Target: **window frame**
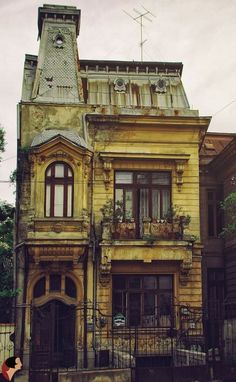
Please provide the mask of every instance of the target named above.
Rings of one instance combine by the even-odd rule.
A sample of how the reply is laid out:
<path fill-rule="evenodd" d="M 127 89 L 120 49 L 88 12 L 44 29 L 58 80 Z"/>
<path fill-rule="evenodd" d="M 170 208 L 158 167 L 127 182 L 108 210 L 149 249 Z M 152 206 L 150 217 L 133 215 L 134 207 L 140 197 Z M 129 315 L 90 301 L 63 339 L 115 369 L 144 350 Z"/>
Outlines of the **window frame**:
<path fill-rule="evenodd" d="M 153 326 L 161 328 L 168 328 L 173 326 L 174 308 L 173 304 L 174 298 L 174 274 L 114 274 L 112 280 L 112 305 L 113 327 L 114 325 L 114 316 L 121 314 L 125 317 L 125 325 L 128 327 L 151 327 Z M 161 314 L 162 308 L 160 304 L 161 296 L 171 294 L 171 300 L 170 305 L 171 313 L 168 315 Z M 139 318 L 137 322 L 137 311 L 134 317 L 130 317 L 132 308 L 131 305 L 132 297 L 135 294 L 140 296 L 139 314 Z M 146 306 L 145 294 L 152 295 L 154 296 L 154 304 L 151 308 L 153 309 L 153 313 L 147 314 Z M 144 288 L 144 279 L 151 277 L 156 280 L 156 288 Z M 160 278 L 165 277 L 171 279 L 171 288 L 160 288 Z M 116 311 L 116 306 L 115 295 L 120 295 L 122 304 L 121 311 Z M 125 281 L 125 288 L 115 288 L 115 281 L 123 278 Z M 140 287 L 135 288 L 130 286 L 130 281 L 135 278 L 140 280 Z M 166 320 L 166 325 L 163 325 L 162 317 L 169 316 L 169 320 Z M 151 321 L 151 326 L 148 320 L 149 318 Z"/>
<path fill-rule="evenodd" d="M 172 175 L 171 171 L 153 170 L 136 171 L 128 170 L 116 170 L 114 176 L 114 205 L 116 209 L 116 198 L 117 190 L 122 190 L 123 194 L 123 219 L 126 220 L 126 193 L 131 191 L 133 196 L 132 205 L 132 217 L 136 223 L 136 232 L 138 236 L 140 232 L 140 228 L 139 200 L 139 193 L 141 189 L 148 189 L 148 209 L 152 214 L 153 209 L 153 205 L 152 200 L 153 195 L 152 191 L 156 190 L 160 191 L 160 219 L 164 219 L 163 204 L 163 192 L 168 190 L 169 194 L 169 207 L 170 209 L 172 198 Z M 152 174 L 158 174 L 156 173 L 168 174 L 169 178 L 169 185 L 164 185 L 152 183 Z M 116 183 L 116 173 L 132 173 L 133 177 L 133 181 L 130 183 Z M 148 176 L 148 182 L 144 183 L 138 182 L 138 175 L 145 174 Z M 148 217 L 153 218 L 152 215 Z"/>
<path fill-rule="evenodd" d="M 74 206 L 74 174 L 72 169 L 70 165 L 65 162 L 53 162 L 46 168 L 45 175 L 45 194 L 44 213 L 45 218 L 73 218 Z M 62 216 L 55 216 L 55 186 L 62 185 L 63 187 L 63 212 Z M 55 177 L 55 169 L 57 165 L 64 165 L 64 177 Z M 67 186 L 71 186 L 71 215 L 68 215 L 68 193 L 69 187 Z M 50 186 L 50 198 L 49 213 L 47 216 L 47 186 Z M 51 175 L 47 177 L 47 173 L 51 168 Z M 69 169 L 72 175 L 68 176 Z"/>

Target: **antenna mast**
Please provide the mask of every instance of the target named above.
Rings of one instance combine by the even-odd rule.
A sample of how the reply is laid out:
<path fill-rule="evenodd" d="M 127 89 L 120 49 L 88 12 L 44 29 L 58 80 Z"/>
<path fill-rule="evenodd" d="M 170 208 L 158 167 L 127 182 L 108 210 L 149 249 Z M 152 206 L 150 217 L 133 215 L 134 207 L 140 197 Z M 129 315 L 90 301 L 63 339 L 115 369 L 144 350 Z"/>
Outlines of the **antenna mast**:
<path fill-rule="evenodd" d="M 143 40 L 143 29 L 144 25 L 143 23 L 143 19 L 150 21 L 148 22 L 152 22 L 152 21 L 150 17 L 156 17 L 156 16 L 144 7 L 142 5 L 143 11 L 141 12 L 133 7 L 133 11 L 139 16 L 133 16 L 124 10 L 122 11 L 125 13 L 140 25 L 140 43 L 141 59 L 141 63 L 143 60 L 143 46 L 147 39 Z M 149 17 L 146 16 L 149 15 Z"/>

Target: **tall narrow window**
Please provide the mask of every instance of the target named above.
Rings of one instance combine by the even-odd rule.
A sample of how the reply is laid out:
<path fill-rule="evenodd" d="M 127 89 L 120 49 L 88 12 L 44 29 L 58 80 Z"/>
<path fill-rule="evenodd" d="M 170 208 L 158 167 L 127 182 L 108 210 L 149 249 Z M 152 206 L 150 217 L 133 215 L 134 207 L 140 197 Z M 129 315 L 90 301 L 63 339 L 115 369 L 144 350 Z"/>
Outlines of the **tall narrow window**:
<path fill-rule="evenodd" d="M 207 190 L 207 201 L 208 211 L 207 209 L 208 217 L 208 236 L 211 237 L 217 237 L 220 233 L 222 229 L 221 213 L 220 208 L 220 193 L 216 190 Z"/>
<path fill-rule="evenodd" d="M 45 213 L 46 217 L 72 217 L 73 195 L 73 174 L 71 168 L 67 164 L 63 163 L 54 163 L 48 167 L 46 171 L 46 177 L 45 182 L 46 186 L 45 195 L 46 200 L 45 207 Z"/>

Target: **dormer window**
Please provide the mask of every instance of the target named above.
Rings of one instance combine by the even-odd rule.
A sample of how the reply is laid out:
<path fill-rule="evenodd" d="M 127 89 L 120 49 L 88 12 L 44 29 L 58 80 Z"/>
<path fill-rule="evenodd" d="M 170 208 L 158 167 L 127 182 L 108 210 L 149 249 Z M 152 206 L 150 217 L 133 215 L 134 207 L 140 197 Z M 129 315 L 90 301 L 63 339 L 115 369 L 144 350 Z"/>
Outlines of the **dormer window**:
<path fill-rule="evenodd" d="M 73 173 L 71 168 L 67 164 L 63 163 L 53 163 L 48 167 L 46 171 L 45 182 L 46 187 L 45 194 L 46 201 L 45 206 L 45 217 L 72 217 L 73 213 L 72 211 L 73 207 Z"/>

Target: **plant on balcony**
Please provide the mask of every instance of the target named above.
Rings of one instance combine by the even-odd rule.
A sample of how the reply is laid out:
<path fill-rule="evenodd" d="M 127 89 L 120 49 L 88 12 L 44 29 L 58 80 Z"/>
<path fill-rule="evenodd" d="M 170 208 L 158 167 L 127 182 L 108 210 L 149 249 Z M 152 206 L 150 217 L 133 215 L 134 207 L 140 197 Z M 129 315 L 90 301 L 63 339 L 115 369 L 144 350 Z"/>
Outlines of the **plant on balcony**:
<path fill-rule="evenodd" d="M 102 221 L 105 222 L 111 222 L 113 218 L 113 203 L 112 199 L 110 199 L 106 201 L 106 202 L 100 210 L 102 213 L 103 217 Z"/>

